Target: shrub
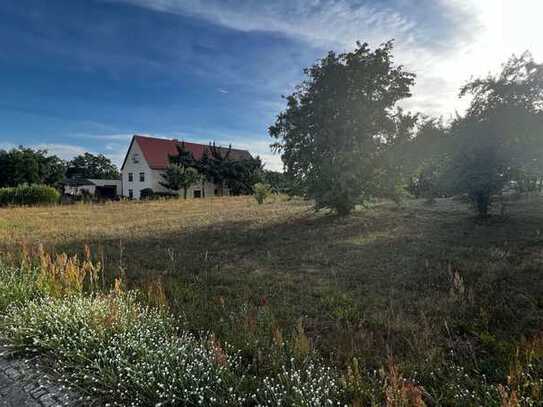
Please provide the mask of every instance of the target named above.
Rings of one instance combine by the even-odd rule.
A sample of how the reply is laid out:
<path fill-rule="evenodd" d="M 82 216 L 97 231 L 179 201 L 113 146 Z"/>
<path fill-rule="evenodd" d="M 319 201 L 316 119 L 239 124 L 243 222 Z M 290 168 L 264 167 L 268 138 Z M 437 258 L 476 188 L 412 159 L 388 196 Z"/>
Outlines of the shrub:
<path fill-rule="evenodd" d="M 147 199 L 153 199 L 154 197 L 154 192 L 152 188 L 145 188 L 140 191 L 140 199 L 144 200 Z"/>
<path fill-rule="evenodd" d="M 258 204 L 263 204 L 266 198 L 270 196 L 272 192 L 271 186 L 268 184 L 258 183 L 254 185 L 254 196 Z"/>
<path fill-rule="evenodd" d="M 60 193 L 55 188 L 44 185 L 28 185 L 24 184 L 16 187 L 0 188 L 0 206 L 17 205 L 45 205 L 58 203 L 60 199 Z"/>

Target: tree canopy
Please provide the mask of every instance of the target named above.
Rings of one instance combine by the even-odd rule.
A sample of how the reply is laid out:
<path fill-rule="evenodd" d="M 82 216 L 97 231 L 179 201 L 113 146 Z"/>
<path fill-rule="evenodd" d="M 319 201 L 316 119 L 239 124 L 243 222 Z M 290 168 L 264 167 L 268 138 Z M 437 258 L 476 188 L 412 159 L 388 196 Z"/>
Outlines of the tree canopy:
<path fill-rule="evenodd" d="M 394 109 L 398 101 L 411 96 L 410 89 L 414 83 L 414 75 L 402 67 L 394 65 L 392 55 L 393 43 L 389 42 L 372 51 L 367 44 L 358 43 L 355 51 L 339 54 L 332 52 L 311 67 L 305 70 L 306 78 L 287 99 L 287 109 L 279 114 L 274 125 L 270 127 L 269 133 L 276 141 L 272 146 L 280 152 L 288 176 L 293 179 L 297 189 L 307 197 L 315 200 L 317 208 L 331 208 L 340 214 L 347 214 L 359 203 L 384 193 L 389 193 L 396 188 L 389 185 L 393 175 L 385 176 L 392 168 L 383 164 L 382 159 L 389 145 L 399 141 L 406 119 L 401 112 Z"/>
<path fill-rule="evenodd" d="M 65 162 L 55 155 L 49 155 L 47 150 L 27 148 L 21 146 L 8 151 L 0 150 L 0 187 L 13 187 L 23 184 L 43 184 L 55 186 L 64 178 L 65 166 Z"/>
<path fill-rule="evenodd" d="M 394 64 L 392 56 L 393 44 L 389 42 L 374 50 L 358 42 L 355 51 L 339 54 L 332 52 L 305 71 L 306 78 L 286 100 L 286 109 L 278 115 L 274 124 L 269 129 L 270 136 L 276 140 L 271 146 L 281 154 L 291 194 L 300 194 L 315 200 L 316 208 L 330 208 L 341 214 L 348 214 L 356 205 L 375 197 L 385 197 L 398 200 L 405 188 L 414 195 L 432 200 L 436 197 L 464 194 L 472 201 L 480 216 L 487 216 L 494 197 L 510 185 L 522 191 L 543 187 L 543 65 L 535 63 L 529 53 L 512 57 L 503 67 L 499 74 L 472 80 L 460 89 L 460 97 L 470 97 L 470 104 L 466 112 L 450 122 L 404 111 L 398 107 L 398 102 L 410 96 L 415 75 Z"/>
<path fill-rule="evenodd" d="M 471 81 L 461 89 L 460 96 L 472 95 L 471 103 L 465 116 L 459 117 L 452 123 L 450 131 L 454 139 L 454 150 L 449 168 L 446 176 L 451 190 L 457 193 L 462 192 L 467 194 L 477 209 L 480 216 L 487 216 L 493 197 L 510 182 L 521 183 L 527 178 L 539 177 L 543 176 L 543 66 L 534 62 L 530 54 L 526 53 L 519 57 L 514 56 L 504 65 L 501 74 Z"/>
<path fill-rule="evenodd" d="M 87 152 L 75 157 L 70 161 L 68 162 L 66 174 L 67 178 L 72 178 L 76 177 L 79 178 L 102 179 L 117 179 L 120 175 L 116 166 L 112 163 L 110 159 L 101 154 L 95 155 Z"/>
<path fill-rule="evenodd" d="M 170 190 L 175 191 L 183 190 L 183 195 L 184 199 L 187 199 L 187 193 L 189 188 L 200 180 L 201 176 L 196 169 L 182 164 L 170 163 L 167 169 L 162 175 L 164 182 L 160 182 L 161 185 Z"/>

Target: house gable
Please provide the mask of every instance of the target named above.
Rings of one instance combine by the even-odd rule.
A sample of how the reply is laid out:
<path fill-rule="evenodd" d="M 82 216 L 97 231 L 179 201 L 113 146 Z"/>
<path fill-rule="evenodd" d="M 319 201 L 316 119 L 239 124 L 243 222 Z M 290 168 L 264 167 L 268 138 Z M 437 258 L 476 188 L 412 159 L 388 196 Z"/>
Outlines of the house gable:
<path fill-rule="evenodd" d="M 209 145 L 187 142 L 182 142 L 177 140 L 156 138 L 152 137 L 135 135 L 132 139 L 128 152 L 123 163 L 122 169 L 124 169 L 130 152 L 134 143 L 138 144 L 145 159 L 150 168 L 154 170 L 165 170 L 169 163 L 169 157 L 178 154 L 177 147 L 182 145 L 186 150 L 191 152 L 195 159 L 201 159 L 204 153 L 209 150 Z M 249 159 L 253 157 L 247 150 L 231 149 L 231 157 L 234 159 Z M 216 147 L 226 152 L 228 148 L 222 147 Z"/>
<path fill-rule="evenodd" d="M 156 192 L 165 192 L 168 190 L 162 185 L 163 179 L 162 175 L 169 165 L 169 157 L 178 154 L 177 146 L 183 146 L 185 150 L 190 151 L 196 160 L 201 159 L 205 152 L 210 150 L 208 145 L 142 136 L 134 135 L 131 142 L 121 168 L 122 178 L 122 188 L 124 196 L 139 199 L 141 190 L 149 188 Z M 191 187 L 189 194 L 201 189 L 202 196 L 210 196 L 215 195 L 216 188 L 213 184 L 206 181 L 199 185 Z M 230 156 L 233 159 L 249 159 L 253 157 L 247 150 L 231 149 Z M 228 150 L 223 147 L 216 147 L 225 152 Z M 140 178 L 141 173 L 144 173 L 142 182 Z"/>

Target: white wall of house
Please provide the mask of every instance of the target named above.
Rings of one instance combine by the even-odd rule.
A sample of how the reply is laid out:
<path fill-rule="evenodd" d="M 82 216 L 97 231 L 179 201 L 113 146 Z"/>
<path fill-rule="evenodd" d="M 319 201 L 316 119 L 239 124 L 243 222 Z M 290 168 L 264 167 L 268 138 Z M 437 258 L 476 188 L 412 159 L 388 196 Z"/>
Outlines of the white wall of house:
<path fill-rule="evenodd" d="M 154 179 L 151 168 L 149 167 L 137 142 L 133 142 L 129 151 L 125 164 L 121 172 L 122 180 L 122 195 L 125 197 L 131 197 L 135 199 L 140 199 L 140 193 L 142 189 L 150 188 L 154 191 L 157 190 L 154 184 Z M 143 174 L 143 181 L 141 181 L 140 174 Z"/>
<path fill-rule="evenodd" d="M 147 163 L 136 140 L 132 145 L 128 153 L 124 167 L 121 172 L 122 174 L 122 195 L 127 198 L 140 199 L 141 189 L 150 188 L 155 192 L 172 192 L 160 184 L 165 181 L 162 175 L 163 171 L 151 169 Z M 187 192 L 187 197 L 192 198 L 200 192 L 200 197 L 211 197 L 216 196 L 217 187 L 214 183 L 206 182 L 200 182 L 190 187 Z M 229 195 L 228 189 L 224 187 L 224 195 Z M 141 181 L 140 174 L 143 174 L 143 181 Z M 177 193 L 184 195 L 182 190 Z M 130 174 L 132 174 L 132 181 L 130 181 Z"/>

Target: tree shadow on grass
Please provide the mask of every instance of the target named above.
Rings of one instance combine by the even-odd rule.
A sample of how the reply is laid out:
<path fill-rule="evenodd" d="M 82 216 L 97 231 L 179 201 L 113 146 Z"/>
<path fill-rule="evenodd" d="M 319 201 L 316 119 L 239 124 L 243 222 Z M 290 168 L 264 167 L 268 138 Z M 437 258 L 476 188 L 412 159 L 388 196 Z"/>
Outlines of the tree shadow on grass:
<path fill-rule="evenodd" d="M 260 223 L 253 221 L 227 221 L 132 238 L 73 241 L 53 248 L 57 252 L 80 253 L 86 243 L 104 266 L 107 283 L 120 274 L 131 287 L 145 287 L 147 283 L 160 279 L 175 308 L 184 312 L 206 314 L 208 305 L 224 301 L 234 304 L 259 304 L 265 297 L 279 319 L 293 321 L 303 316 L 309 333 L 314 340 L 327 343 L 326 347 L 332 350 L 343 335 L 350 346 L 383 351 L 390 345 L 396 354 L 403 349 L 417 348 L 422 352 L 434 341 L 447 340 L 443 331 L 444 321 L 461 320 L 471 327 L 485 325 L 487 329 L 520 335 L 534 333 L 543 321 L 541 304 L 536 300 L 543 295 L 543 279 L 535 277 L 542 267 L 543 258 L 538 230 L 543 230 L 543 214 L 521 205 L 506 222 L 495 220 L 482 225 L 474 221 L 466 210 L 451 210 L 438 203 L 434 208 L 419 206 L 401 209 L 385 207 L 357 212 L 346 218 L 307 214 L 279 223 Z M 453 284 L 455 272 L 461 277 L 463 292 Z M 210 330 L 222 316 L 200 324 Z M 479 315 L 469 313 L 483 309 L 486 313 L 485 320 Z"/>

